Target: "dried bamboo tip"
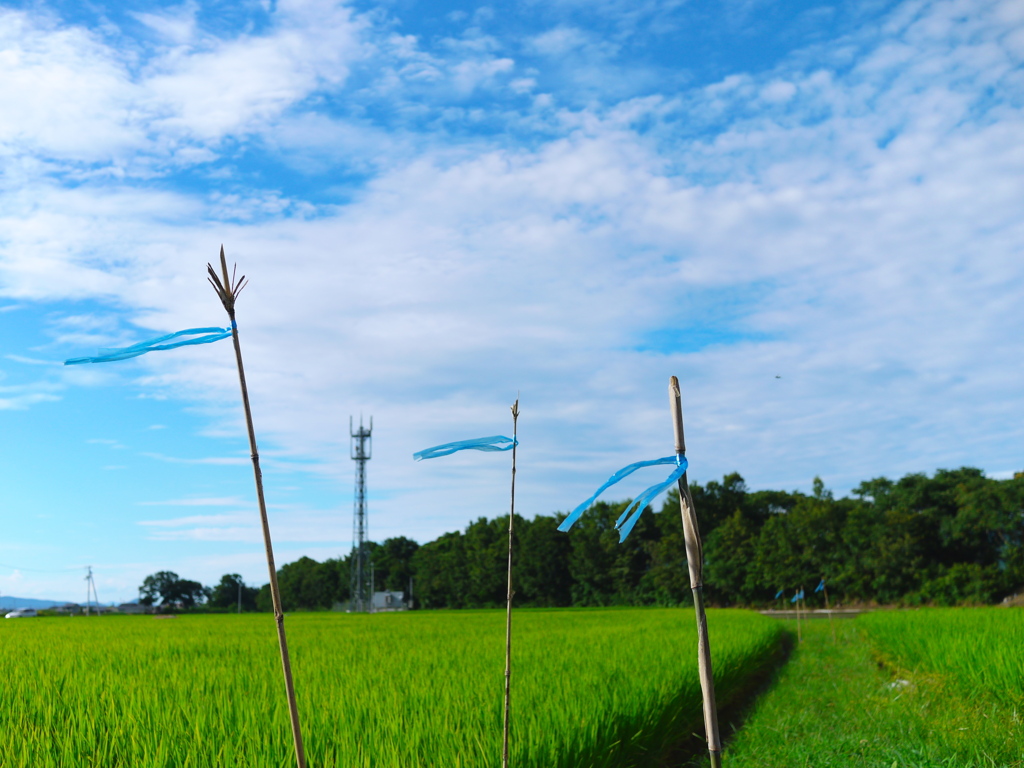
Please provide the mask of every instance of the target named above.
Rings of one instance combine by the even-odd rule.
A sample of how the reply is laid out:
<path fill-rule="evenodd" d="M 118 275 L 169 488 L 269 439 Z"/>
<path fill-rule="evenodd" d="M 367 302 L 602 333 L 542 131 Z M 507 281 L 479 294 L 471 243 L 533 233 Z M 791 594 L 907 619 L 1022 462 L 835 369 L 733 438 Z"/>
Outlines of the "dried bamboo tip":
<path fill-rule="evenodd" d="M 225 252 L 222 244 L 220 251 L 220 257 L 222 277 L 218 275 L 212 264 L 208 264 L 208 280 L 217 294 L 230 318 L 234 321 L 234 306 L 238 296 L 247 283 L 246 277 L 237 278 L 237 264 L 234 265 L 231 275 L 229 277 L 226 261 Z"/>

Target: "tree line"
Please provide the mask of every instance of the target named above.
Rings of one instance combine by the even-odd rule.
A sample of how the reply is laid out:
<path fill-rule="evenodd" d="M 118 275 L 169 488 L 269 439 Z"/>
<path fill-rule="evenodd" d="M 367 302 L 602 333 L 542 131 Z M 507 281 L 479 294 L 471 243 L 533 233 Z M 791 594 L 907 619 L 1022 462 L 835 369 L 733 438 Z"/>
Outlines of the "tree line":
<path fill-rule="evenodd" d="M 824 577 L 833 602 L 958 605 L 995 602 L 1024 587 L 1024 472 L 1004 481 L 986 478 L 980 469 L 963 468 L 907 475 L 896 482 L 883 477 L 861 483 L 850 496 L 836 499 L 817 477 L 811 493 L 749 490 L 737 472 L 716 481 L 691 486 L 705 552 L 705 597 L 710 604 L 724 606 L 770 606 L 781 589 L 787 596 L 803 586 L 810 600 L 818 580 Z M 514 576 L 517 606 L 679 605 L 691 600 L 677 493 L 673 489 L 656 515 L 647 510 L 622 545 L 613 525 L 629 501 L 595 504 L 567 534 L 556 531 L 564 513 L 515 520 Z M 421 608 L 479 608 L 504 606 L 508 516 L 480 519 L 423 545 L 402 537 L 369 544 L 376 588 L 403 592 Z M 305 557 L 283 566 L 278 573 L 285 610 L 329 608 L 350 598 L 350 556 L 318 562 Z M 205 596 L 207 606 L 235 607 L 241 578 L 231 573 Z M 269 584 L 260 589 L 245 587 L 244 609 L 271 610 Z M 205 603 L 193 589 L 194 606 Z"/>

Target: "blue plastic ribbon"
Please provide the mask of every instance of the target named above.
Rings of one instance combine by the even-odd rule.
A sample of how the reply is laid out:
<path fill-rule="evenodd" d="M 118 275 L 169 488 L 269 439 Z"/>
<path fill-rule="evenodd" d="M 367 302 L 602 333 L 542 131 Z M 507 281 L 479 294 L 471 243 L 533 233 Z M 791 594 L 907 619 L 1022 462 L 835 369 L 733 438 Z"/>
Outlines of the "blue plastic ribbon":
<path fill-rule="evenodd" d="M 782 589 L 780 589 L 775 595 L 775 599 L 777 599 L 783 594 L 784 590 Z"/>
<path fill-rule="evenodd" d="M 102 349 L 100 355 L 93 357 L 74 358 L 65 360 L 64 365 L 111 362 L 128 359 L 153 351 L 167 350 L 184 346 L 211 343 L 230 337 L 232 333 L 232 328 L 208 327 L 188 329 L 138 343 L 128 347 L 117 349 Z M 194 338 L 180 339 L 186 336 L 196 337 Z M 171 340 L 182 339 L 178 341 Z"/>
<path fill-rule="evenodd" d="M 639 469 L 651 466 L 671 464 L 676 464 L 675 468 L 666 480 L 648 488 L 635 498 L 618 519 L 614 528 L 620 532 L 620 543 L 624 542 L 648 504 L 662 492 L 676 482 L 687 471 L 688 463 L 684 456 L 671 456 L 654 460 L 637 462 L 621 469 L 614 474 L 590 497 L 575 508 L 562 522 L 558 527 L 558 531 L 567 532 L 579 518 L 605 490 Z"/>
<path fill-rule="evenodd" d="M 796 593 L 791 600 L 791 603 L 795 603 L 799 600 L 804 599 L 804 593 L 802 589 Z"/>
<path fill-rule="evenodd" d="M 819 584 L 814 591 L 816 593 L 821 591 L 824 590 L 825 586 L 825 582 L 824 578 L 822 578 Z"/>
<path fill-rule="evenodd" d="M 470 449 L 490 452 L 497 451 L 507 451 L 518 445 L 518 441 L 505 436 L 498 435 L 447 443 L 428 448 L 413 454 L 413 458 L 417 461 L 449 455 L 458 451 Z"/>

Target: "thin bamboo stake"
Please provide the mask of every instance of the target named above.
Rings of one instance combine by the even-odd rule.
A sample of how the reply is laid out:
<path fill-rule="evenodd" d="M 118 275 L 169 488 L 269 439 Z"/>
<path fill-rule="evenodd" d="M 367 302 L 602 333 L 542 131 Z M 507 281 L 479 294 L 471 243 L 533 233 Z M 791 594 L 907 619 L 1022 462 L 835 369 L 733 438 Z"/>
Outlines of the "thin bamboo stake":
<path fill-rule="evenodd" d="M 692 497 L 689 490 L 686 473 L 678 480 L 678 486 L 687 560 L 696 616 L 698 635 L 698 662 L 703 701 L 704 718 L 711 768 L 721 768 L 721 742 L 719 733 L 713 674 L 708 636 L 707 623 L 703 599 L 702 571 L 703 567 L 702 545 Z M 669 386 L 670 404 L 675 436 L 675 451 L 678 458 L 685 458 L 685 441 L 678 378 L 672 375 Z"/>
<path fill-rule="evenodd" d="M 257 496 L 270 579 L 271 592 L 289 709 L 297 768 L 306 768 L 306 763 L 284 625 L 284 617 L 273 552 L 272 543 L 267 514 L 258 452 L 246 383 L 235 314 L 235 300 L 247 283 L 244 275 L 236 281 L 234 271 L 229 278 L 223 245 L 220 252 L 222 279 L 217 274 L 212 265 L 208 264 L 209 279 L 222 303 L 231 321 L 232 334 L 253 466 Z"/>
<path fill-rule="evenodd" d="M 507 597 L 506 640 L 503 734 L 502 768 L 508 768 L 509 762 L 510 704 L 511 646 L 512 599 L 514 594 L 512 576 L 513 534 L 516 464 L 517 421 L 519 413 L 518 398 L 511 407 L 513 422 L 513 435 L 511 485 L 511 499 L 508 536 Z"/>
<path fill-rule="evenodd" d="M 797 619 L 798 631 L 798 643 L 802 643 L 801 622 L 800 602 L 801 602 L 799 595 L 802 593 L 803 587 L 801 586 L 798 591 L 797 595 L 798 595 L 796 602 Z"/>
<path fill-rule="evenodd" d="M 830 624 L 830 628 L 834 645 L 837 642 L 832 613 L 830 607 L 827 589 L 827 585 L 823 583 L 822 587 L 826 605 L 826 609 Z"/>

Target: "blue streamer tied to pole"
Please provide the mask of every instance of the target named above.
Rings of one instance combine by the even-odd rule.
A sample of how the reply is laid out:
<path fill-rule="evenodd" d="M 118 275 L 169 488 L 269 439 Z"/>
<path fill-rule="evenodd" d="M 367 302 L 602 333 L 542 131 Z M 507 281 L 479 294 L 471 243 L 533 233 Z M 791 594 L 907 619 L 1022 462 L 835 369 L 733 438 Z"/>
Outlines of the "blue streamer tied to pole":
<path fill-rule="evenodd" d="M 446 443 L 429 448 L 413 453 L 414 460 L 419 461 L 449 455 L 458 451 L 470 449 L 490 452 L 499 451 L 508 451 L 518 444 L 518 440 L 499 435 Z"/>
<path fill-rule="evenodd" d="M 819 584 L 814 591 L 815 591 L 815 593 L 819 592 L 825 589 L 825 582 L 824 578 L 822 578 Z"/>
<path fill-rule="evenodd" d="M 662 492 L 678 481 L 687 470 L 688 463 L 685 457 L 678 455 L 647 461 L 636 462 L 619 470 L 590 497 L 575 508 L 558 527 L 559 531 L 566 532 L 606 489 L 616 484 L 637 470 L 650 466 L 675 464 L 675 468 L 666 480 L 648 488 L 635 498 L 618 519 L 615 525 L 620 534 L 620 543 L 624 542 L 635 525 L 646 506 Z"/>
<path fill-rule="evenodd" d="M 782 589 L 780 589 L 775 595 L 775 599 L 777 599 L 782 595 L 784 590 Z"/>
<path fill-rule="evenodd" d="M 791 603 L 795 603 L 799 600 L 804 599 L 804 593 L 802 588 L 795 594 L 791 600 Z"/>
<path fill-rule="evenodd" d="M 188 329 L 138 343 L 128 347 L 117 349 L 102 349 L 100 355 L 93 357 L 72 358 L 65 361 L 64 365 L 111 362 L 133 358 L 152 351 L 168 350 L 184 346 L 212 343 L 230 337 L 235 324 L 228 328 L 210 327 Z M 189 336 L 196 338 L 181 338 Z"/>

